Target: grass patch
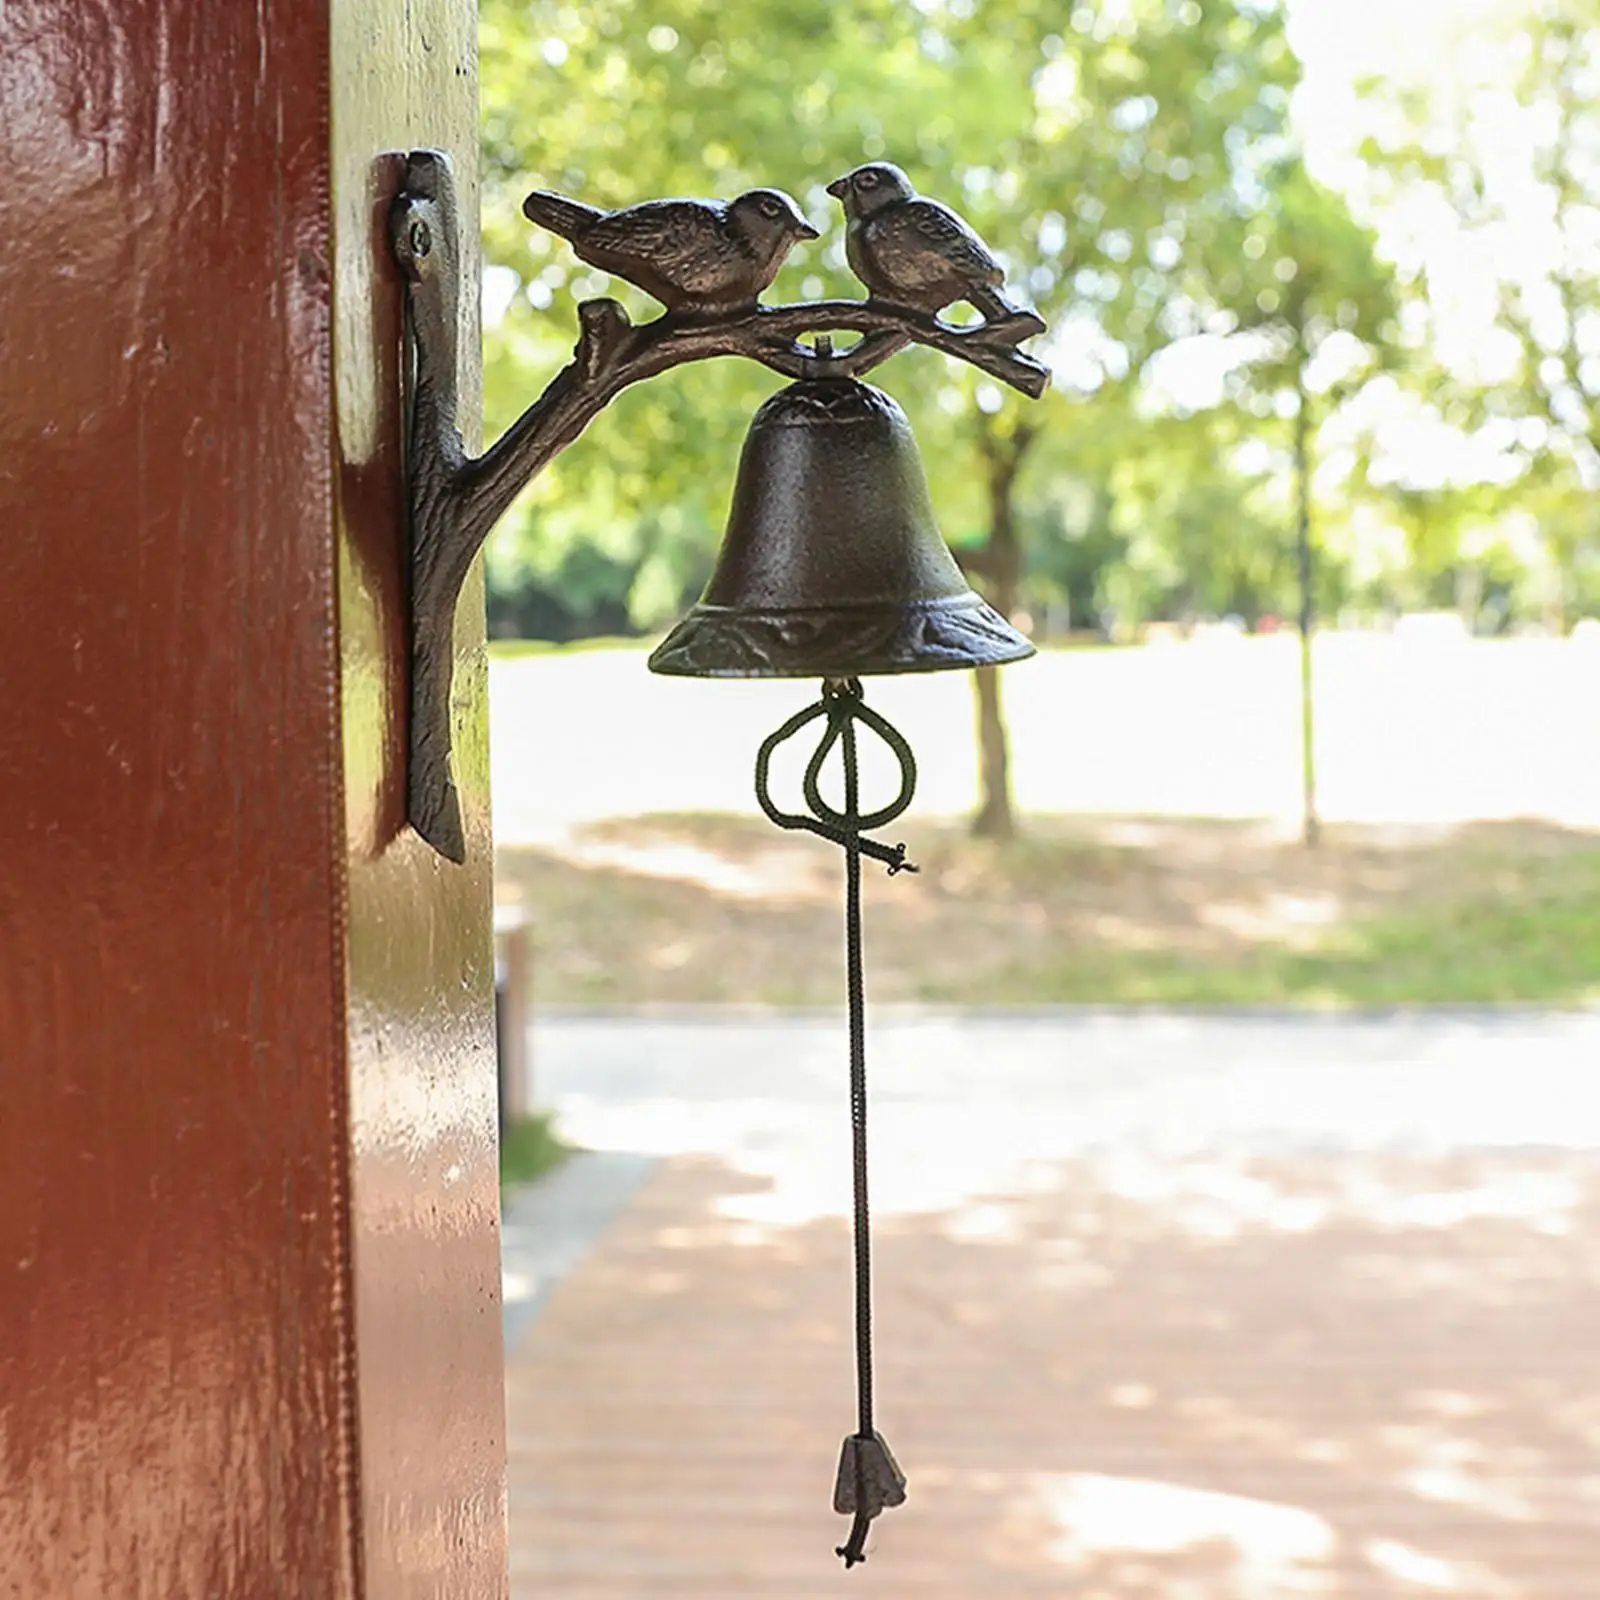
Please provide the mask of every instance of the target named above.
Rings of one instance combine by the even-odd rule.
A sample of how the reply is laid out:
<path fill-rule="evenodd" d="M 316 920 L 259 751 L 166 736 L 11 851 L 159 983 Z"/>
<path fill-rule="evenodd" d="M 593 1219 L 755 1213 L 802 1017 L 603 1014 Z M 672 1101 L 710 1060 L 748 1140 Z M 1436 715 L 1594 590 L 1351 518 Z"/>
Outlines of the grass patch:
<path fill-rule="evenodd" d="M 1034 819 L 1025 837 L 1003 848 L 970 839 L 957 826 L 920 824 L 907 840 L 923 871 L 911 880 L 870 872 L 865 882 L 868 974 L 873 999 L 966 1005 L 1109 1004 L 1326 1007 L 1504 1003 L 1576 1004 L 1600 998 L 1600 836 L 1536 824 L 1478 824 L 1448 829 L 1331 828 L 1316 852 L 1255 825 L 1146 819 Z M 564 849 L 501 852 L 501 888 L 534 908 L 538 1002 L 599 1005 L 754 1002 L 782 1007 L 841 1004 L 841 873 L 836 851 L 745 818 L 661 817 L 596 825 Z"/>
<path fill-rule="evenodd" d="M 563 1163 L 575 1151 L 555 1133 L 549 1114 L 539 1113 L 513 1121 L 504 1129 L 500 1150 L 500 1178 L 503 1192 L 539 1179 Z"/>
<path fill-rule="evenodd" d="M 1442 999 L 1458 1003 L 1571 1002 L 1600 998 L 1600 855 L 1589 854 L 1567 861 L 1560 875 L 1538 874 L 1512 898 L 1502 892 L 1473 892 L 1422 913 L 1385 916 L 1351 927 L 1332 948 L 1288 960 L 1281 978 L 1283 990 L 1293 996 L 1324 994 L 1367 1005 L 1424 1003 Z"/>

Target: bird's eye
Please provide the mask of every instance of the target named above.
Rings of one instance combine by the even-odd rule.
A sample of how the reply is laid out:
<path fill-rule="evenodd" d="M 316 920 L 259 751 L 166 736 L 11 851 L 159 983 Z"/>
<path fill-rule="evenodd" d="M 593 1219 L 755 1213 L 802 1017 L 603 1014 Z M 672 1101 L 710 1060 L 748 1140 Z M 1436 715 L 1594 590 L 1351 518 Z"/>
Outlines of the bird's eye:
<path fill-rule="evenodd" d="M 777 218 L 781 213 L 781 206 L 774 200 L 769 199 L 761 202 L 760 207 L 763 214 L 770 218 Z"/>
<path fill-rule="evenodd" d="M 861 174 L 858 180 L 859 186 L 865 188 L 875 187 L 878 183 L 879 179 L 877 174 L 869 171 Z"/>

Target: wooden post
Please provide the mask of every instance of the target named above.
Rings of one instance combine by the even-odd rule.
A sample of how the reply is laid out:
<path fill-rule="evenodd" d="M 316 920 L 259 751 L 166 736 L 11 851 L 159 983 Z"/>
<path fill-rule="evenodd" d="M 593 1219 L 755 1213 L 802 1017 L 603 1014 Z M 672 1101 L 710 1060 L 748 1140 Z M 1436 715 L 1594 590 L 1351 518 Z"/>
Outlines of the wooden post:
<path fill-rule="evenodd" d="M 463 0 L 276 0 L 270 8 L 188 0 L 35 0 L 0 19 L 0 138 L 7 181 L 0 189 L 0 597 L 0 1513 L 0 1592 L 62 1600 L 495 1596 L 506 1592 L 490 871 L 481 590 L 469 591 L 457 640 L 455 752 L 471 852 L 465 869 L 443 862 L 404 827 L 404 535 L 399 486 L 398 281 L 387 259 L 383 217 L 402 152 L 423 144 L 451 150 L 467 204 L 475 206 L 475 8 Z"/>

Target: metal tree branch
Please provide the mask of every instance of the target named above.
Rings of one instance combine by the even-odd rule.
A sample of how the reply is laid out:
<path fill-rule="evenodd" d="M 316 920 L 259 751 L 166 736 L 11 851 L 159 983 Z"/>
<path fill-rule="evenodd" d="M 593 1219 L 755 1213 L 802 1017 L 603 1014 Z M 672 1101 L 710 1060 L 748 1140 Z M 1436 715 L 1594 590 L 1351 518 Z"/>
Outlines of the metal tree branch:
<path fill-rule="evenodd" d="M 450 772 L 450 696 L 455 605 L 473 558 L 517 494 L 625 388 L 687 363 L 723 356 L 743 356 L 791 378 L 859 377 L 915 342 L 964 361 L 1035 399 L 1048 386 L 1049 370 L 1016 347 L 1046 328 L 1041 318 L 1023 310 L 960 328 L 931 313 L 869 300 L 833 300 L 712 312 L 681 310 L 635 325 L 619 302 L 599 298 L 579 305 L 580 334 L 572 360 L 497 441 L 478 457 L 468 457 L 456 424 L 460 253 L 458 219 L 448 159 L 436 151 L 413 152 L 389 219 L 392 248 L 406 280 L 410 355 L 407 465 L 411 550 L 410 610 L 412 633 L 407 820 L 444 856 L 459 863 L 466 855 L 459 800 Z M 836 353 L 826 338 L 808 347 L 802 335 L 860 333 L 857 343 Z"/>

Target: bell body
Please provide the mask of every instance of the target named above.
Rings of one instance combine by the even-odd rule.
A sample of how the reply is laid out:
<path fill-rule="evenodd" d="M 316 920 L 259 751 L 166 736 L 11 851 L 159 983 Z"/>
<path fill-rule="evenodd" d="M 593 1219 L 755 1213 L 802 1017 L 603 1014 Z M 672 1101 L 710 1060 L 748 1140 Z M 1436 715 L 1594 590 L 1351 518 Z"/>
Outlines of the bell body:
<path fill-rule="evenodd" d="M 853 677 L 994 665 L 1033 655 L 1033 646 L 969 587 L 937 528 L 927 484 L 910 427 L 901 408 L 883 392 L 854 380 L 829 379 L 791 383 L 759 408 L 743 448 L 728 527 L 713 576 L 699 602 L 649 658 L 658 673 L 711 677 Z"/>

